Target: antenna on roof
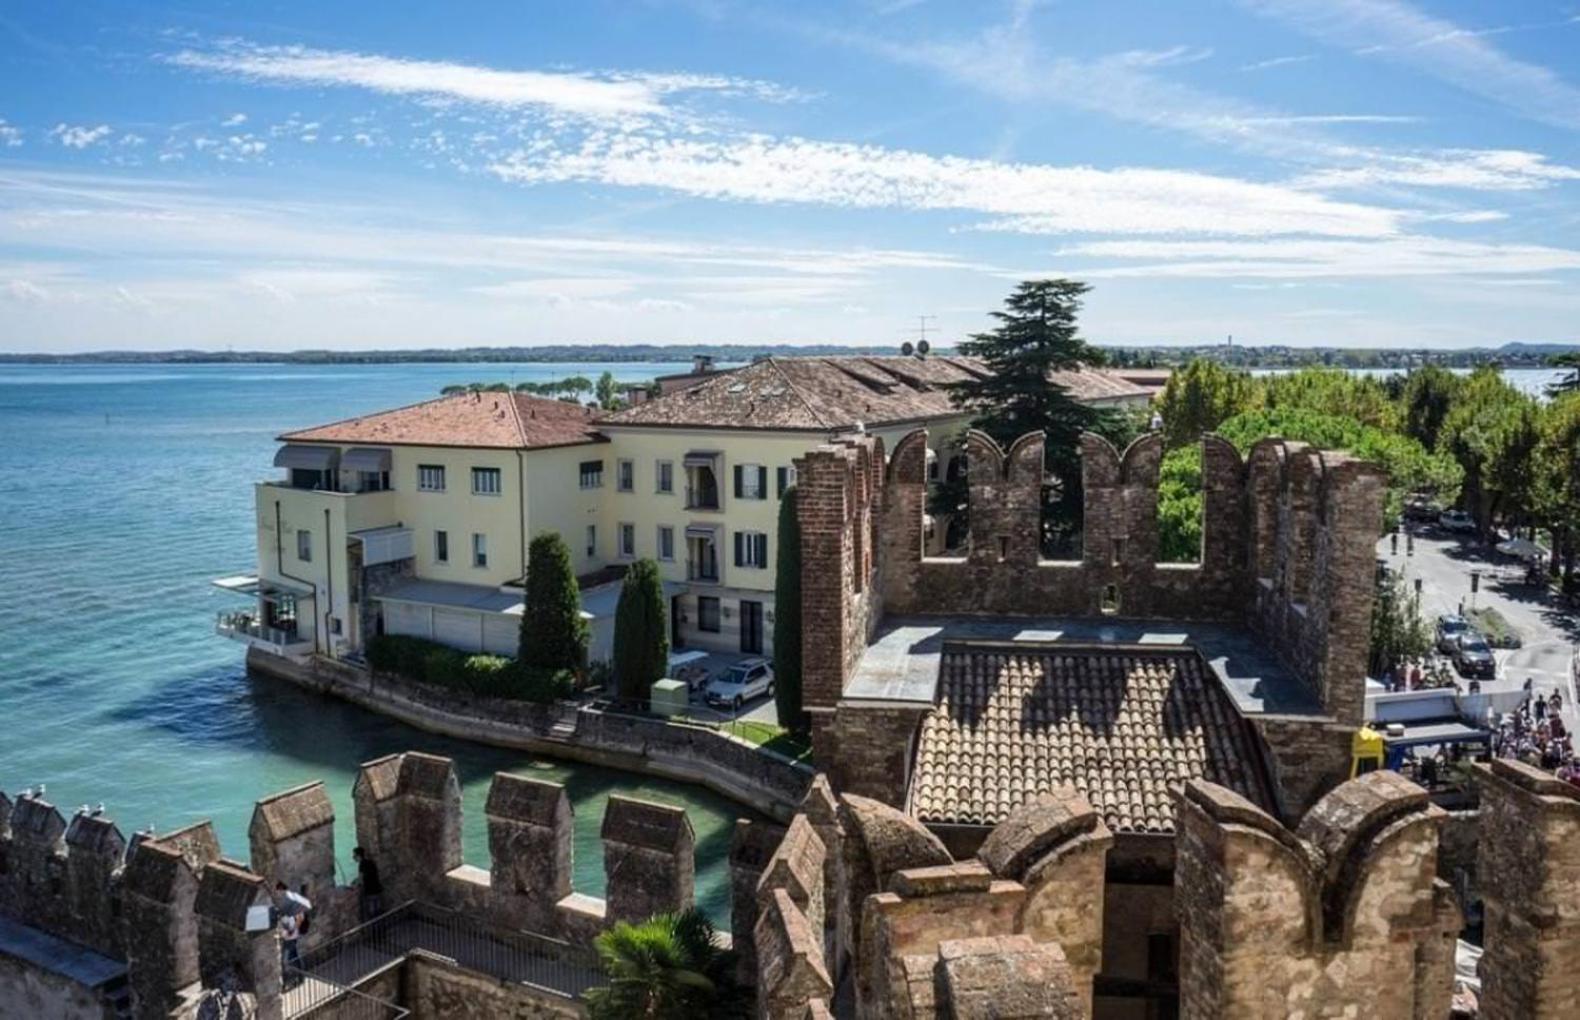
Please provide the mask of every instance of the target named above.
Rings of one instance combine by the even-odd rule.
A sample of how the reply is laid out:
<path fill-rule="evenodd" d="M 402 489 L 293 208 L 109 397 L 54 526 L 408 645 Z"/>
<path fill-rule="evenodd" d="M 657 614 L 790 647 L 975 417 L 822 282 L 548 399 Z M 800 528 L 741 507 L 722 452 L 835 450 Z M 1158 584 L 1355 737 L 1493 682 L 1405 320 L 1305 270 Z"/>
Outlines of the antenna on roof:
<path fill-rule="evenodd" d="M 901 349 L 903 355 L 909 356 L 914 352 L 923 356 L 931 349 L 927 338 L 930 330 L 936 329 L 936 327 L 930 326 L 929 322 L 936 322 L 938 316 L 930 315 L 917 315 L 918 325 L 914 331 L 917 339 L 914 348 L 909 341 L 903 344 Z"/>

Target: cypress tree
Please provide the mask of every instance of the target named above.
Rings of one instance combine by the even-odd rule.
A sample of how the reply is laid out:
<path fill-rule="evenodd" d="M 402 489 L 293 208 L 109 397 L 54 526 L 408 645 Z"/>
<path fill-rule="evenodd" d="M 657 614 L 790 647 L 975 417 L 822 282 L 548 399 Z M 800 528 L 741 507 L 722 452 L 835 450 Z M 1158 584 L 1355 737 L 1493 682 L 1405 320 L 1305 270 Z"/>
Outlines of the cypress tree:
<path fill-rule="evenodd" d="M 579 592 L 568 547 L 557 532 L 546 532 L 534 537 L 530 544 L 518 657 L 524 666 L 549 671 L 580 670 L 584 667 L 590 627 L 582 616 Z"/>
<path fill-rule="evenodd" d="M 620 698 L 645 704 L 652 684 L 666 676 L 670 644 L 661 579 L 657 562 L 644 558 L 634 563 L 626 573 L 618 602 L 614 631 L 613 666 Z"/>
<path fill-rule="evenodd" d="M 791 485 L 782 495 L 779 512 L 776 557 L 776 579 L 773 634 L 774 660 L 774 695 L 779 724 L 795 733 L 806 733 L 807 721 L 803 708 L 801 572 L 801 536 L 797 509 L 797 487 Z"/>
<path fill-rule="evenodd" d="M 1042 431 L 1045 436 L 1045 468 L 1059 483 L 1044 490 L 1043 541 L 1044 555 L 1063 555 L 1078 545 L 1082 506 L 1078 436 L 1083 430 L 1114 431 L 1113 417 L 1076 401 L 1064 387 L 1051 382 L 1050 373 L 1102 364 L 1103 354 L 1079 337 L 1077 317 L 1089 285 L 1072 279 L 1023 281 L 1005 303 L 1005 310 L 992 313 L 999 325 L 990 332 L 977 334 L 957 345 L 960 353 L 980 358 L 990 372 L 983 378 L 964 381 L 950 388 L 955 405 L 976 412 L 972 424 L 1006 447 L 1027 432 Z M 961 505 L 942 509 L 946 512 L 969 512 Z"/>

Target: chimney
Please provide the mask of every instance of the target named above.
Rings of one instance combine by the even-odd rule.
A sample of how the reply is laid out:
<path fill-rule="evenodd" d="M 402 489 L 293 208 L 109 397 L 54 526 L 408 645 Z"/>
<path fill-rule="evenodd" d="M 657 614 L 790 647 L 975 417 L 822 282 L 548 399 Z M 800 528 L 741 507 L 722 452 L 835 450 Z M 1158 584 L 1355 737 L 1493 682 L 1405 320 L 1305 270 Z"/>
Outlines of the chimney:
<path fill-rule="evenodd" d="M 692 364 L 692 374 L 706 374 L 713 371 L 714 360 L 711 355 L 699 355 L 693 355 Z"/>

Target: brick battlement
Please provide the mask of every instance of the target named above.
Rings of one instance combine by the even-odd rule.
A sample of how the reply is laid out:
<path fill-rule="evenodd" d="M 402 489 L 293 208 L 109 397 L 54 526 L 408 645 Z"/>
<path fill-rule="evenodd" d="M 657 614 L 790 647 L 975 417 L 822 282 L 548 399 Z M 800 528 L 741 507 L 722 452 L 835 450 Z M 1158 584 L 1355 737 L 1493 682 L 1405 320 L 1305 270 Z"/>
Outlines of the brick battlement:
<path fill-rule="evenodd" d="M 335 812 L 322 783 L 312 783 L 258 800 L 249 830 L 250 862 L 224 859 L 211 825 L 205 822 L 166 834 L 138 833 L 128 842 L 108 817 L 85 808 L 68 818 L 41 796 L 29 792 L 12 799 L 0 793 L 0 914 L 125 964 L 136 1018 L 163 1020 L 222 979 L 250 997 L 259 1020 L 282 1016 L 280 946 L 275 930 L 247 931 L 248 908 L 270 903 L 276 880 L 306 892 L 314 904 L 313 923 L 302 947 L 305 952 L 358 925 L 357 888 L 336 885 Z M 694 837 L 684 810 L 675 807 L 611 796 L 603 828 L 608 902 L 572 892 L 572 808 L 561 786 L 500 772 L 493 779 L 486 812 L 492 868 L 486 872 L 464 866 L 460 857 L 461 801 L 454 765 L 449 759 L 414 752 L 380 758 L 361 767 L 353 789 L 358 843 L 380 868 L 386 909 L 411 899 L 463 912 L 504 931 L 524 931 L 585 945 L 609 923 L 689 907 L 694 899 Z"/>

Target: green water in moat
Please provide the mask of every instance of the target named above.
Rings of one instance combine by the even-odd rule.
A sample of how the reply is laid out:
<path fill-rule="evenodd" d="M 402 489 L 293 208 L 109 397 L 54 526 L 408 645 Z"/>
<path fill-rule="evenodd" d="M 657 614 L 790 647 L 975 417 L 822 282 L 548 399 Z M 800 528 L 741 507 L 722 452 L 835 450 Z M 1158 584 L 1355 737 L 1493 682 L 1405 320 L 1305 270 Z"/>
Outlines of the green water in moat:
<path fill-rule="evenodd" d="M 684 805 L 696 830 L 698 900 L 719 923 L 729 915 L 726 859 L 733 820 L 746 810 L 700 788 L 436 737 L 349 706 L 244 674 L 241 646 L 213 635 L 214 613 L 238 602 L 207 584 L 212 577 L 255 570 L 252 482 L 272 475 L 273 437 L 281 431 L 429 398 L 444 384 L 482 379 L 547 379 L 612 370 L 618 379 L 634 381 L 687 368 L 683 365 L 421 365 L 376 366 L 0 366 L 0 787 L 12 793 L 41 783 L 64 812 L 101 801 L 125 834 L 151 825 L 166 831 L 198 819 L 212 818 L 228 855 L 247 857 L 246 829 L 257 797 L 323 778 L 337 809 L 337 852 L 347 867 L 354 838 L 350 791 L 358 763 L 393 751 L 422 750 L 455 758 L 463 788 L 466 862 L 487 866 L 483 805 L 490 775 L 504 769 L 565 783 L 576 810 L 575 888 L 594 896 L 604 892 L 598 828 L 608 795 L 623 793 Z"/>

